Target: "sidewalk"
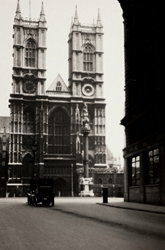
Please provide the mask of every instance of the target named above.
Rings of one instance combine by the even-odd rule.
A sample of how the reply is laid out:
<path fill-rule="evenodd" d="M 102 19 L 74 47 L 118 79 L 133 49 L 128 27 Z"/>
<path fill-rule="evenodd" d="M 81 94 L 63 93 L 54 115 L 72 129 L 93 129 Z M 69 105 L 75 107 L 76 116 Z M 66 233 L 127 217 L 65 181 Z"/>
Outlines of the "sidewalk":
<path fill-rule="evenodd" d="M 115 199 L 112 203 L 112 198 L 111 201 L 107 203 L 97 203 L 97 204 L 105 206 L 113 207 L 123 209 L 136 210 L 146 212 L 148 212 L 160 214 L 165 214 L 165 206 L 161 206 L 145 204 L 137 203 L 127 202 L 121 201 L 115 202 Z"/>

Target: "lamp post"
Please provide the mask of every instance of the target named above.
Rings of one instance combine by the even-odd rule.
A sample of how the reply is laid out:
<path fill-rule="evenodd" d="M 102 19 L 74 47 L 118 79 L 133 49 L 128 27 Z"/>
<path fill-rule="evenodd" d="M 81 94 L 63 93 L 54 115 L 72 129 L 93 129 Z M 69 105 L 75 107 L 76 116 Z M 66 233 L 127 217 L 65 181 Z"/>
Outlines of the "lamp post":
<path fill-rule="evenodd" d="M 37 144 L 35 143 L 33 144 L 32 145 L 33 159 L 33 179 L 34 177 L 35 175 L 36 177 L 35 168 L 35 153 L 37 149 Z"/>

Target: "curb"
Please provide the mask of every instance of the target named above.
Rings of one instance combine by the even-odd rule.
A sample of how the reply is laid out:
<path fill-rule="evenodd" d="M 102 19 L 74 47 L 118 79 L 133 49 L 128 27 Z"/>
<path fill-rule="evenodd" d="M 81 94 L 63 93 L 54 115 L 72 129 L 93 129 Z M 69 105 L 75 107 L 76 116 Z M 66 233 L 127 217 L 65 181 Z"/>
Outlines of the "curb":
<path fill-rule="evenodd" d="M 105 206 L 110 207 L 118 208 L 121 209 L 125 209 L 139 211 L 153 213 L 160 214 L 164 214 L 165 216 L 165 212 L 161 211 L 156 211 L 143 209 L 137 208 L 127 207 L 123 207 L 115 205 L 100 203 L 96 203 L 96 204 Z"/>

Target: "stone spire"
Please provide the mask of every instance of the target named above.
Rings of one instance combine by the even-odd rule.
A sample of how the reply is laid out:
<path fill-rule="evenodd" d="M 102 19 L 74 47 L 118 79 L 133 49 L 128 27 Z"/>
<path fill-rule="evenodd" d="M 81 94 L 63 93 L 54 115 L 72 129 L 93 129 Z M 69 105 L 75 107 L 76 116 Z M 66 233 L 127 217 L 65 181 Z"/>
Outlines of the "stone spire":
<path fill-rule="evenodd" d="M 77 6 L 76 4 L 75 11 L 74 24 L 79 25 L 78 14 L 77 10 Z"/>
<path fill-rule="evenodd" d="M 71 19 L 71 29 L 73 25 L 73 16 Z"/>
<path fill-rule="evenodd" d="M 19 0 L 18 0 L 17 5 L 16 12 L 15 19 L 21 19 L 21 14 L 20 7 Z"/>
<path fill-rule="evenodd" d="M 40 15 L 39 21 L 45 22 L 46 21 L 45 17 L 44 8 L 43 0 L 42 3 Z"/>
<path fill-rule="evenodd" d="M 98 27 L 102 27 L 101 19 L 100 14 L 100 9 L 98 9 L 98 14 L 97 21 L 97 25 Z"/>
<path fill-rule="evenodd" d="M 73 18 L 72 16 L 71 21 L 70 32 L 72 31 L 73 23 Z"/>
<path fill-rule="evenodd" d="M 40 15 L 45 15 L 44 10 L 43 0 L 42 3 Z"/>

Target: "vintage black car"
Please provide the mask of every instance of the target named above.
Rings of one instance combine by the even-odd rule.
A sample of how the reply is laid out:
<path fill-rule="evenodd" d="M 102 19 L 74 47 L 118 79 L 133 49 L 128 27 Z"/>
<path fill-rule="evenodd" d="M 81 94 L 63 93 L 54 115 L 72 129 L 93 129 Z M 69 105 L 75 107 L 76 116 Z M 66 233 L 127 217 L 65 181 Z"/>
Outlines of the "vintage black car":
<path fill-rule="evenodd" d="M 54 205 L 54 196 L 55 198 L 54 189 L 54 180 L 51 178 L 33 178 L 30 183 L 30 189 L 27 195 L 27 201 L 28 205 L 32 205 L 37 206 L 38 203 L 42 203 L 44 206 L 48 206 L 51 204 L 53 207 Z"/>

